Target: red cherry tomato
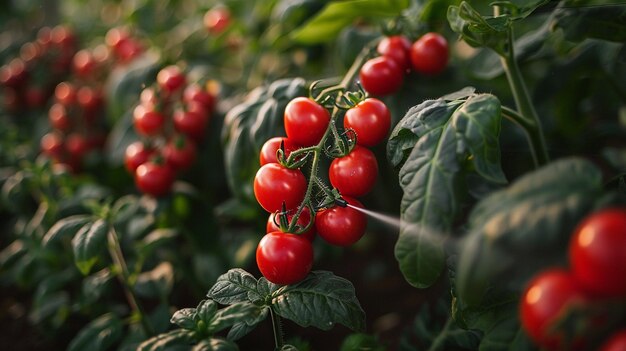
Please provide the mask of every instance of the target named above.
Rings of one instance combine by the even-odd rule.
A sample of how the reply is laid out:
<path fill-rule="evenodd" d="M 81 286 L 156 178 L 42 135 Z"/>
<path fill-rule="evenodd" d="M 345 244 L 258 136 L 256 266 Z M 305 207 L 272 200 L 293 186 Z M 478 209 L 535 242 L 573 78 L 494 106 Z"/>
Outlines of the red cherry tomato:
<path fill-rule="evenodd" d="M 168 164 L 160 164 L 149 161 L 137 167 L 135 174 L 135 183 L 141 192 L 155 196 L 162 196 L 170 192 L 175 178 L 174 172 Z"/>
<path fill-rule="evenodd" d="M 370 94 L 382 96 L 391 94 L 399 90 L 403 83 L 404 77 L 404 73 L 402 67 L 397 64 L 395 60 L 387 56 L 380 56 L 369 60 L 362 66 L 359 74 L 360 80 L 363 88 Z"/>
<path fill-rule="evenodd" d="M 266 234 L 260 241 L 256 251 L 256 259 L 258 268 L 266 279 L 275 284 L 286 285 L 296 283 L 305 278 L 311 270 L 313 261 L 313 248 L 310 241 L 299 235 L 277 231 Z"/>
<path fill-rule="evenodd" d="M 178 66 L 172 65 L 164 68 L 159 71 L 156 78 L 157 83 L 162 90 L 167 93 L 170 94 L 182 88 L 185 83 L 186 79 L 184 73 Z"/>
<path fill-rule="evenodd" d="M 76 90 L 74 86 L 70 83 L 66 82 L 61 82 L 56 86 L 54 94 L 57 102 L 67 107 L 73 104 L 76 100 Z"/>
<path fill-rule="evenodd" d="M 269 217 L 266 226 L 266 233 L 277 231 L 282 231 L 277 223 L 280 220 L 277 218 L 275 213 L 271 213 Z M 305 228 L 310 222 L 312 220 L 310 216 L 310 211 L 308 207 L 305 207 L 301 213 L 300 217 L 298 219 L 297 223 L 301 228 Z M 315 228 L 313 224 L 308 230 L 297 235 L 305 237 L 308 241 L 313 241 L 315 237 Z M 287 220 L 290 222 L 296 210 L 292 210 L 287 216 Z"/>
<path fill-rule="evenodd" d="M 163 155 L 167 163 L 175 170 L 185 170 L 191 167 L 196 160 L 197 154 L 195 143 L 190 139 L 181 135 L 172 139 L 164 146 Z"/>
<path fill-rule="evenodd" d="M 379 43 L 377 47 L 377 51 L 380 55 L 389 57 L 393 59 L 403 70 L 409 69 L 411 64 L 409 52 L 412 44 L 410 40 L 406 37 L 401 35 L 396 35 L 383 38 Z"/>
<path fill-rule="evenodd" d="M 204 139 L 209 119 L 207 112 L 201 104 L 196 102 L 187 103 L 187 110 L 180 109 L 174 110 L 173 120 L 175 129 L 179 132 L 185 134 L 198 142 L 202 141 Z"/>
<path fill-rule="evenodd" d="M 435 75 L 441 73 L 447 66 L 449 55 L 447 40 L 441 35 L 437 33 L 431 32 L 425 34 L 412 44 L 410 51 L 410 56 L 413 69 L 417 72 L 427 75 Z"/>
<path fill-rule="evenodd" d="M 143 89 L 140 95 L 140 104 L 147 108 L 156 108 L 156 107 L 159 103 L 159 99 L 155 91 L 152 87 L 148 87 L 144 89 Z"/>
<path fill-rule="evenodd" d="M 156 154 L 156 152 L 153 148 L 147 147 L 144 143 L 140 141 L 136 141 L 131 144 L 126 148 L 125 153 L 124 163 L 126 168 L 131 174 L 135 174 L 136 169 L 142 164 L 148 162 L 150 158 Z"/>
<path fill-rule="evenodd" d="M 288 169 L 277 163 L 268 163 L 260 168 L 257 172 L 254 181 L 254 190 L 255 196 L 260 205 L 268 212 L 272 213 L 281 210 L 284 201 L 287 210 L 295 208 L 301 203 L 304 198 L 307 186 L 307 182 L 302 172 L 298 169 Z"/>
<path fill-rule="evenodd" d="M 344 119 L 344 128 L 354 130 L 357 136 L 357 144 L 364 146 L 375 146 L 386 138 L 391 125 L 391 115 L 386 105 L 380 100 L 373 98 L 367 98 L 346 112 Z"/>
<path fill-rule="evenodd" d="M 55 159 L 59 159 L 62 157 L 65 150 L 63 138 L 59 134 L 55 133 L 46 133 L 42 138 L 40 142 L 41 151 L 47 156 Z"/>
<path fill-rule="evenodd" d="M 206 12 L 203 18 L 203 22 L 205 27 L 210 34 L 217 35 L 223 32 L 227 28 L 230 23 L 230 12 L 227 7 L 220 6 L 209 10 Z"/>
<path fill-rule="evenodd" d="M 261 149 L 260 154 L 260 166 L 264 165 L 268 163 L 277 163 L 277 151 L 280 147 L 282 142 L 284 146 L 285 157 L 288 157 L 290 153 L 298 148 L 296 145 L 291 142 L 288 138 L 280 137 L 273 137 L 264 143 Z"/>
<path fill-rule="evenodd" d="M 87 78 L 91 76 L 94 72 L 97 66 L 97 64 L 92 54 L 89 50 L 84 49 L 79 51 L 74 55 L 73 60 L 73 69 L 76 75 L 80 77 Z"/>
<path fill-rule="evenodd" d="M 97 90 L 88 86 L 84 86 L 78 89 L 77 96 L 77 101 L 79 105 L 83 108 L 84 112 L 88 114 L 87 120 L 93 122 L 98 111 L 97 110 L 101 107 L 102 99 L 101 93 Z"/>
<path fill-rule="evenodd" d="M 215 104 L 215 96 L 211 93 L 203 88 L 198 83 L 193 83 L 186 87 L 183 93 L 183 101 L 187 103 L 197 102 L 203 105 L 207 111 L 213 111 Z"/>
<path fill-rule="evenodd" d="M 595 295 L 606 297 L 626 297 L 626 208 L 612 208 L 595 212 L 583 220 L 576 229 L 570 242 L 569 255 L 573 273 L 576 278 L 585 289 Z"/>
<path fill-rule="evenodd" d="M 319 142 L 326 131 L 330 120 L 330 114 L 328 110 L 311 99 L 303 97 L 299 97 L 290 101 L 285 108 L 284 117 L 284 125 L 287 136 L 293 143 L 302 146 L 310 146 L 315 145 Z"/>
<path fill-rule="evenodd" d="M 598 351 L 626 351 L 626 329 L 622 329 L 622 330 L 616 333 L 607 340 L 601 347 Z"/>
<path fill-rule="evenodd" d="M 316 230 L 319 236 L 329 243 L 338 246 L 349 246 L 357 242 L 365 233 L 367 221 L 365 214 L 352 208 L 335 206 L 321 211 L 317 213 L 315 223 Z M 344 199 L 351 205 L 362 208 L 364 207 L 359 201 L 344 195 Z"/>
<path fill-rule="evenodd" d="M 357 145 L 348 155 L 333 160 L 329 168 L 329 176 L 331 184 L 343 195 L 358 197 L 366 194 L 372 189 L 376 182 L 378 171 L 378 164 L 375 156 L 369 149 Z"/>
<path fill-rule="evenodd" d="M 147 107 L 141 104 L 134 109 L 133 114 L 133 120 L 134 126 L 138 133 L 143 135 L 150 136 L 158 134 L 162 131 L 165 121 L 165 117 L 158 111 L 151 107 Z"/>
<path fill-rule="evenodd" d="M 50 108 L 48 114 L 50 125 L 54 128 L 62 131 L 66 131 L 70 129 L 72 123 L 67 113 L 65 106 L 59 103 L 54 103 Z"/>
<path fill-rule="evenodd" d="M 85 154 L 89 151 L 90 145 L 86 138 L 82 134 L 74 133 L 67 136 L 65 144 L 69 155 L 76 160 L 79 160 L 83 158 Z"/>
<path fill-rule="evenodd" d="M 522 326 L 529 336 L 539 345 L 549 350 L 560 350 L 565 344 L 571 344 L 572 340 L 564 340 L 565 336 L 563 331 L 554 330 L 555 324 L 567 309 L 575 304 L 586 303 L 587 298 L 571 273 L 562 269 L 554 268 L 542 272 L 531 280 L 522 296 L 520 307 L 520 315 Z"/>

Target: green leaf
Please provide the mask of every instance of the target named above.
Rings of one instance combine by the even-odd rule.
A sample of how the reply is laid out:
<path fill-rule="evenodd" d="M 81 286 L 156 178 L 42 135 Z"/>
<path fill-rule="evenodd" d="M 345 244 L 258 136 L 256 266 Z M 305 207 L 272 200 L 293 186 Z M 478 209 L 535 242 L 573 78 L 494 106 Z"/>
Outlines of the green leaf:
<path fill-rule="evenodd" d="M 160 334 L 143 342 L 137 347 L 137 351 L 162 351 L 189 350 L 190 346 L 195 342 L 195 334 L 190 331 L 182 329 L 178 329 L 166 333 Z"/>
<path fill-rule="evenodd" d="M 602 174 L 591 162 L 577 158 L 569 158 L 553 162 L 534 172 L 527 174 L 505 189 L 494 193 L 481 201 L 472 211 L 469 219 L 470 235 L 462 246 L 457 272 L 456 289 L 459 299 L 471 306 L 478 304 L 489 287 L 497 287 L 497 291 L 521 292 L 527 279 L 540 268 L 564 261 L 564 249 L 575 226 L 592 207 L 595 199 L 599 198 L 602 188 Z M 524 265 L 520 266 L 520 261 L 524 261 Z"/>
<path fill-rule="evenodd" d="M 106 295 L 107 291 L 114 276 L 112 272 L 107 268 L 106 268 L 99 271 L 84 278 L 82 284 L 82 293 L 85 298 L 85 304 L 92 304 L 96 302 L 101 296 Z"/>
<path fill-rule="evenodd" d="M 72 244 L 75 264 L 84 275 L 88 274 L 91 269 L 98 259 L 98 255 L 103 251 L 107 243 L 108 224 L 104 219 L 99 219 L 94 222 L 90 222 L 82 226 L 77 232 L 72 240 Z"/>
<path fill-rule="evenodd" d="M 65 237 L 74 237 L 79 230 L 81 228 L 86 224 L 93 221 L 95 218 L 90 215 L 75 215 L 68 217 L 64 218 L 56 222 L 47 232 L 44 236 L 42 240 L 42 245 L 45 247 L 49 246 Z"/>
<path fill-rule="evenodd" d="M 193 351 L 238 351 L 239 349 L 237 345 L 231 341 L 220 338 L 212 337 L 213 338 L 203 340 L 191 349 Z"/>
<path fill-rule="evenodd" d="M 174 282 L 174 268 L 170 262 L 164 261 L 151 270 L 142 273 L 138 275 L 134 286 L 135 292 L 142 297 L 155 298 L 167 298 L 171 292 Z"/>
<path fill-rule="evenodd" d="M 298 350 L 295 346 L 288 344 L 284 344 L 280 349 L 280 351 L 298 351 Z"/>
<path fill-rule="evenodd" d="M 257 279 L 249 273 L 244 270 L 239 268 L 235 268 L 220 276 L 217 281 L 207 294 L 208 297 L 223 305 L 230 305 L 234 303 L 248 301 L 248 293 L 256 293 L 257 289 Z"/>
<path fill-rule="evenodd" d="M 218 306 L 216 302 L 211 300 L 202 300 L 198 305 L 196 309 L 196 314 L 195 318 L 197 322 L 201 321 L 204 322 L 205 326 L 208 326 L 215 316 L 218 310 Z"/>
<path fill-rule="evenodd" d="M 347 1 L 334 1 L 328 4 L 314 17 L 299 28 L 294 31 L 291 36 L 294 41 L 304 44 L 317 44 L 327 42 L 333 40 L 342 29 L 351 24 L 358 18 L 372 18 L 378 20 L 385 17 L 394 17 L 400 15 L 402 11 L 409 6 L 409 1 L 405 0 L 351 0 Z"/>
<path fill-rule="evenodd" d="M 123 325 L 122 321 L 115 315 L 111 313 L 108 313 L 97 318 L 82 329 L 70 343 L 68 347 L 68 351 L 75 351 L 92 350 L 96 351 L 101 350 L 107 350 L 122 337 Z"/>
<path fill-rule="evenodd" d="M 114 223 L 122 223 L 127 221 L 133 216 L 137 213 L 141 206 L 140 199 L 135 195 L 127 195 L 118 199 L 113 205 L 111 210 Z"/>
<path fill-rule="evenodd" d="M 255 329 L 255 327 L 266 319 L 269 313 L 269 307 L 263 307 L 258 315 L 255 319 L 251 320 L 247 320 L 244 322 L 239 322 L 233 325 L 229 331 L 227 337 L 230 340 L 235 341 L 241 338 L 246 335 L 250 332 Z"/>
<path fill-rule="evenodd" d="M 197 308 L 185 308 L 176 311 L 172 316 L 170 320 L 171 324 L 175 324 L 184 329 L 195 330 L 196 325 L 197 313 Z"/>
<path fill-rule="evenodd" d="M 255 305 L 249 302 L 239 302 L 219 310 L 214 314 L 208 325 L 208 329 L 209 334 L 214 334 L 229 327 L 242 322 L 248 324 L 248 323 L 252 324 L 256 322 L 263 313 L 266 308 L 267 307 Z"/>
<path fill-rule="evenodd" d="M 354 288 L 351 282 L 326 271 L 313 271 L 305 279 L 296 284 L 283 286 L 273 291 L 271 299 L 271 308 L 279 315 L 290 320 L 303 327 L 313 326 L 323 330 L 330 330 L 336 322 L 356 331 L 363 331 L 365 327 L 365 314 L 356 297 Z"/>
<path fill-rule="evenodd" d="M 590 1 L 564 1 L 554 12 L 553 28 L 561 28 L 563 31 L 567 40 L 578 42 L 582 41 L 588 38 L 593 38 L 621 43 L 626 42 L 626 8 L 623 2 L 615 3 L 611 4 L 606 2 L 601 5 L 592 4 Z"/>
<path fill-rule="evenodd" d="M 402 225 L 395 249 L 395 254 L 402 272 L 409 283 L 422 289 L 434 283 L 443 269 L 445 259 L 441 232 L 450 230 L 460 205 L 462 180 L 471 168 L 482 178 L 492 183 L 501 184 L 506 182 L 500 163 L 499 139 L 501 115 L 499 99 L 489 94 L 479 94 L 456 100 L 437 99 L 427 101 L 410 109 L 391 134 L 387 148 L 387 155 L 392 165 L 399 166 L 405 158 L 399 172 L 399 182 L 404 192 L 400 209 Z M 448 98 L 467 95 L 463 94 L 452 94 Z"/>
<path fill-rule="evenodd" d="M 178 236 L 178 231 L 174 229 L 168 228 L 159 228 L 152 231 L 145 236 L 141 241 L 137 243 L 138 249 L 144 256 L 148 256 L 158 248 L 166 245 L 170 244 L 172 240 Z"/>
<path fill-rule="evenodd" d="M 224 149 L 224 161 L 227 180 L 230 189 L 238 198 L 256 204 L 252 187 L 254 177 L 259 167 L 258 162 L 259 151 L 265 141 L 277 135 L 284 135 L 283 120 L 284 108 L 293 98 L 306 95 L 306 82 L 300 78 L 277 80 L 268 86 L 259 87 L 248 94 L 244 102 L 232 108 L 225 117 L 222 133 L 222 141 Z"/>

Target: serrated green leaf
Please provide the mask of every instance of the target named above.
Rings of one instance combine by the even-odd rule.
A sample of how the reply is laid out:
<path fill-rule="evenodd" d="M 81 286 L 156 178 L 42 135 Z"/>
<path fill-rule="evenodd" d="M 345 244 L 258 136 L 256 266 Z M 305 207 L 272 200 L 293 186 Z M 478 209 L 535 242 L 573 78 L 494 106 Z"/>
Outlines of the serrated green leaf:
<path fill-rule="evenodd" d="M 107 350 L 122 337 L 123 323 L 117 316 L 111 313 L 109 313 L 95 319 L 82 329 L 70 343 L 68 347 L 68 351 L 75 351 L 92 350 L 96 351 L 101 350 Z"/>
<path fill-rule="evenodd" d="M 193 332 L 183 329 L 178 329 L 166 333 L 160 334 L 143 342 L 137 347 L 137 351 L 162 351 L 189 350 L 190 346 L 195 342 L 195 335 Z"/>
<path fill-rule="evenodd" d="M 216 302 L 211 300 L 202 300 L 198 305 L 196 309 L 196 321 L 202 321 L 208 326 L 214 317 L 218 309 L 218 306 Z"/>
<path fill-rule="evenodd" d="M 591 162 L 577 158 L 570 158 L 553 162 L 534 172 L 527 174 L 505 189 L 492 194 L 478 203 L 469 217 L 470 234 L 462 248 L 457 272 L 456 289 L 459 298 L 469 305 L 476 305 L 483 299 L 483 295 L 489 286 L 498 286 L 498 291 L 507 291 L 520 292 L 526 280 L 540 268 L 561 262 L 565 254 L 564 249 L 575 226 L 590 209 L 602 191 L 602 174 Z M 506 276 L 507 284 L 499 284 L 500 278 Z M 520 267 L 519 260 L 524 260 L 525 264 Z M 532 261 L 526 259 L 532 256 Z"/>
<path fill-rule="evenodd" d="M 90 222 L 82 226 L 77 232 L 72 240 L 72 244 L 75 264 L 84 275 L 88 274 L 91 269 L 98 259 L 98 255 L 106 248 L 108 228 L 106 221 L 102 219 L 99 219 L 94 222 Z"/>
<path fill-rule="evenodd" d="M 258 315 L 256 319 L 248 320 L 244 322 L 239 322 L 233 325 L 229 331 L 227 335 L 227 339 L 234 341 L 238 340 L 249 333 L 256 328 L 257 325 L 264 321 L 267 317 L 269 313 L 269 307 L 263 307 Z"/>
<path fill-rule="evenodd" d="M 327 42 L 333 40 L 342 29 L 352 23 L 359 18 L 373 18 L 377 20 L 381 18 L 399 16 L 403 10 L 409 6 L 409 1 L 403 0 L 351 0 L 347 1 L 334 1 L 328 4 L 314 17 L 292 33 L 291 37 L 294 41 L 305 44 L 317 44 Z"/>
<path fill-rule="evenodd" d="M 223 305 L 229 305 L 234 303 L 248 301 L 248 294 L 252 292 L 255 293 L 257 288 L 257 279 L 249 273 L 242 269 L 237 268 L 230 270 L 226 273 L 220 276 L 217 281 L 207 294 L 208 297 Z"/>
<path fill-rule="evenodd" d="M 175 324 L 184 329 L 193 330 L 195 329 L 197 316 L 197 308 L 184 308 L 183 309 L 177 310 L 172 316 L 170 320 L 171 324 Z"/>
<path fill-rule="evenodd" d="M 365 313 L 356 297 L 354 288 L 351 282 L 326 271 L 313 271 L 305 279 L 296 284 L 283 286 L 275 290 L 272 295 L 271 308 L 279 315 L 290 320 L 303 327 L 313 326 L 323 330 L 330 330 L 336 322 L 356 331 L 363 331 L 365 327 Z"/>
<path fill-rule="evenodd" d="M 95 220 L 95 217 L 88 215 L 76 215 L 64 218 L 58 221 L 47 231 L 42 240 L 42 245 L 45 247 L 52 244 L 65 237 L 74 237 L 80 228 L 81 228 L 86 224 Z"/>
<path fill-rule="evenodd" d="M 406 158 L 399 172 L 399 182 L 404 192 L 400 209 L 402 225 L 395 249 L 395 254 L 402 272 L 409 283 L 420 288 L 428 287 L 438 278 L 444 266 L 445 259 L 440 232 L 444 232 L 450 229 L 458 211 L 460 198 L 459 186 L 463 176 L 468 172 L 468 158 L 477 174 L 487 181 L 500 184 L 506 182 L 500 163 L 499 137 L 501 116 L 499 100 L 490 94 L 479 94 L 466 97 L 464 92 L 461 100 L 429 100 L 410 109 L 391 134 L 387 148 L 388 159 L 397 166 Z"/>
<path fill-rule="evenodd" d="M 239 323 L 243 322 L 252 324 L 257 321 L 259 317 L 264 311 L 265 307 L 255 305 L 249 302 L 239 302 L 219 310 L 215 314 L 208 324 L 208 329 L 209 334 L 213 334 Z"/>

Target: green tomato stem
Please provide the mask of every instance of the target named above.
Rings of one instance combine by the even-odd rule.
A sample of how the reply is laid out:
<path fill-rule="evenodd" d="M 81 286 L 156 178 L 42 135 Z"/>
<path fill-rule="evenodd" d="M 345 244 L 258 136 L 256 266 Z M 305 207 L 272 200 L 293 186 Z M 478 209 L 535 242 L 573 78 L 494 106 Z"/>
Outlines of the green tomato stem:
<path fill-rule="evenodd" d="M 280 350 L 284 345 L 284 339 L 281 322 L 280 317 L 275 313 L 271 307 L 269 309 L 271 318 L 275 344 L 276 348 L 276 350 Z"/>
<path fill-rule="evenodd" d="M 131 308 L 138 316 L 140 320 L 144 333 L 149 337 L 155 335 L 154 330 L 148 319 L 144 309 L 139 302 L 135 294 L 131 283 L 130 282 L 130 274 L 115 230 L 112 224 L 110 224 L 107 238 L 108 240 L 108 247 L 109 253 L 115 266 L 119 272 L 117 276 L 124 289 L 124 291 L 127 300 Z"/>
<path fill-rule="evenodd" d="M 532 103 L 524 80 L 515 57 L 514 49 L 513 32 L 511 27 L 508 33 L 508 51 L 505 55 L 501 55 L 501 62 L 504 68 L 519 114 L 521 118 L 516 118 L 515 121 L 525 130 L 530 144 L 532 155 L 536 168 L 549 162 L 549 158 L 540 120 L 536 112 Z"/>

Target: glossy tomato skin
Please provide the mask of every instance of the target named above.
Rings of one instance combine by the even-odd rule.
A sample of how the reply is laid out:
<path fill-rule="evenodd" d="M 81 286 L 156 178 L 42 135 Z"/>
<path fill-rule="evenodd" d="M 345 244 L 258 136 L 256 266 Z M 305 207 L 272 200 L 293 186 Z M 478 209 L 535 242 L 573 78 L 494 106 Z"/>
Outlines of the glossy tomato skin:
<path fill-rule="evenodd" d="M 329 168 L 329 178 L 332 185 L 339 190 L 342 195 L 357 197 L 362 196 L 370 192 L 376 182 L 378 171 L 378 166 L 376 158 L 372 151 L 366 148 L 357 145 L 348 155 L 333 160 Z"/>
<path fill-rule="evenodd" d="M 202 88 L 202 86 L 196 83 L 192 83 L 187 86 L 184 91 L 183 95 L 183 99 L 186 103 L 197 102 L 201 104 L 205 107 L 207 111 L 213 111 L 216 101 L 215 96 L 206 90 Z"/>
<path fill-rule="evenodd" d="M 194 103 L 189 103 L 186 110 L 178 109 L 174 112 L 173 119 L 174 126 L 177 131 L 186 135 L 198 142 L 202 141 L 204 139 L 209 119 L 207 112 L 198 102 L 192 102 Z"/>
<path fill-rule="evenodd" d="M 40 143 L 41 151 L 46 155 L 50 157 L 58 160 L 62 157 L 65 151 L 64 141 L 60 134 L 51 132 L 44 135 L 41 139 Z"/>
<path fill-rule="evenodd" d="M 383 96 L 394 93 L 399 90 L 403 83 L 404 77 L 404 70 L 395 60 L 387 56 L 381 56 L 368 60 L 360 69 L 359 76 L 362 87 L 369 93 L 374 95 Z"/>
<path fill-rule="evenodd" d="M 417 72 L 426 75 L 436 75 L 442 72 L 446 68 L 449 57 L 449 52 L 447 40 L 441 35 L 437 33 L 431 32 L 425 34 L 413 43 L 410 50 L 410 57 L 413 69 Z"/>
<path fill-rule="evenodd" d="M 412 44 L 410 40 L 406 37 L 402 35 L 393 35 L 395 36 L 384 37 L 379 43 L 377 47 L 377 52 L 383 56 L 387 56 L 391 58 L 404 70 L 409 69 L 411 64 L 409 52 Z"/>
<path fill-rule="evenodd" d="M 217 35 L 223 32 L 227 28 L 230 23 L 231 17 L 230 11 L 225 6 L 219 6 L 212 9 L 208 10 L 205 14 L 203 18 L 203 23 L 206 29 L 209 33 L 213 35 Z"/>
<path fill-rule="evenodd" d="M 174 172 L 168 164 L 159 164 L 154 162 L 148 161 L 137 168 L 135 172 L 135 183 L 141 192 L 155 196 L 163 196 L 170 192 L 175 178 Z"/>
<path fill-rule="evenodd" d="M 344 118 L 344 128 L 354 130 L 357 136 L 357 145 L 372 147 L 378 144 L 386 138 L 391 125 L 391 115 L 389 110 L 383 102 L 375 98 L 368 98 L 346 111 Z"/>
<path fill-rule="evenodd" d="M 132 143 L 126 148 L 125 152 L 124 163 L 127 170 L 132 174 L 134 174 L 137 168 L 142 164 L 148 162 L 150 158 L 156 154 L 156 150 L 146 146 L 142 141 L 137 141 Z"/>
<path fill-rule="evenodd" d="M 165 123 L 165 118 L 163 114 L 151 107 L 147 107 L 141 104 L 134 109 L 133 114 L 133 120 L 134 126 L 138 133 L 146 136 L 150 136 L 158 134 L 161 132 Z"/>
<path fill-rule="evenodd" d="M 367 219 L 364 213 L 348 207 L 333 206 L 334 207 L 319 211 L 316 216 L 315 225 L 318 235 L 328 243 L 339 246 L 349 246 L 357 242 L 364 234 L 366 229 Z M 354 206 L 363 208 L 363 205 L 357 200 L 347 196 L 342 197 L 350 204 Z"/>
<path fill-rule="evenodd" d="M 601 347 L 598 351 L 626 351 L 626 329 L 623 329 L 612 335 Z"/>
<path fill-rule="evenodd" d="M 256 252 L 256 259 L 258 268 L 266 279 L 275 284 L 286 285 L 296 283 L 305 278 L 311 270 L 313 261 L 313 248 L 310 241 L 299 235 L 277 231 L 266 234 L 259 243 Z"/>
<path fill-rule="evenodd" d="M 626 297 L 626 208 L 609 208 L 591 214 L 582 221 L 574 232 L 570 242 L 569 255 L 573 273 L 576 278 L 585 289 L 591 293 L 603 297 Z"/>
<path fill-rule="evenodd" d="M 268 212 L 272 213 L 281 210 L 284 201 L 287 210 L 295 208 L 301 203 L 304 198 L 307 186 L 307 182 L 302 172 L 298 169 L 288 169 L 277 163 L 268 163 L 260 168 L 257 172 L 254 181 L 254 193 L 257 200 L 262 207 Z"/>
<path fill-rule="evenodd" d="M 548 350 L 560 350 L 568 341 L 564 339 L 563 333 L 553 329 L 554 325 L 567 309 L 574 305 L 587 303 L 588 299 L 584 292 L 578 284 L 570 272 L 560 268 L 553 268 L 541 272 L 531 280 L 522 296 L 520 304 L 520 317 L 523 328 L 534 342 Z"/>
<path fill-rule="evenodd" d="M 284 125 L 287 136 L 292 142 L 300 146 L 309 146 L 316 145 L 322 138 L 328 126 L 330 119 L 330 114 L 328 110 L 311 99 L 303 97 L 299 97 L 290 101 L 285 108 L 284 117 Z"/>
<path fill-rule="evenodd" d="M 172 65 L 164 68 L 159 71 L 156 79 L 159 86 L 164 92 L 168 93 L 172 93 L 179 90 L 185 84 L 186 78 L 182 70 L 178 66 Z"/>
<path fill-rule="evenodd" d="M 72 123 L 65 106 L 59 103 L 54 103 L 50 108 L 48 114 L 50 125 L 54 128 L 62 131 L 66 131 L 70 129 L 72 125 Z"/>
<path fill-rule="evenodd" d="M 297 149 L 297 146 L 291 142 L 288 138 L 280 137 L 273 137 L 266 141 L 262 147 L 260 153 L 260 165 L 262 166 L 268 163 L 277 163 L 277 151 L 280 147 L 282 141 L 284 144 L 285 157 L 288 157 L 291 152 Z"/>
<path fill-rule="evenodd" d="M 266 233 L 277 231 L 281 231 L 281 230 L 278 224 L 279 219 L 274 217 L 277 215 L 273 212 L 269 217 L 266 226 Z M 297 224 L 302 228 L 306 227 L 311 221 L 310 211 L 308 207 L 305 207 L 302 212 L 298 219 Z M 312 242 L 315 237 L 315 227 L 313 224 L 308 230 L 297 235 L 303 236 L 308 240 Z M 287 217 L 288 221 L 292 221 L 291 220 L 295 211 L 295 209 L 289 213 Z"/>
<path fill-rule="evenodd" d="M 175 170 L 185 170 L 190 168 L 196 160 L 197 154 L 197 149 L 195 143 L 189 138 L 182 136 L 178 136 L 169 141 L 163 148 L 163 155 L 167 164 L 168 164 Z"/>

